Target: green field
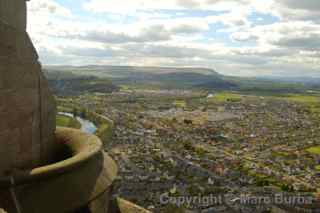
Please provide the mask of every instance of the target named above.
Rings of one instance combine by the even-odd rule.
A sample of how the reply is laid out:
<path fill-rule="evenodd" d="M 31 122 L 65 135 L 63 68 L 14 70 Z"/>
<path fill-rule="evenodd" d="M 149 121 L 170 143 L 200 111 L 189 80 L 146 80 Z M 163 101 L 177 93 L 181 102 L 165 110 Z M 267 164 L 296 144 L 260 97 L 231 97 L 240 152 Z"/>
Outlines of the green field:
<path fill-rule="evenodd" d="M 178 100 L 174 101 L 173 105 L 179 108 L 185 108 L 187 105 L 185 101 L 181 100 Z"/>
<path fill-rule="evenodd" d="M 56 118 L 56 125 L 58 126 L 74 128 L 79 129 L 81 128 L 81 124 L 74 118 L 69 117 L 67 116 L 61 115 L 57 115 Z"/>
<path fill-rule="evenodd" d="M 289 94 L 287 98 L 285 99 L 292 101 L 303 103 L 312 104 L 316 104 L 320 103 L 320 97 L 312 95 L 295 94 Z"/>
<path fill-rule="evenodd" d="M 317 95 L 301 94 L 288 94 L 281 97 L 279 98 L 284 99 L 288 101 L 296 102 L 296 103 L 304 105 L 309 108 L 310 112 L 317 114 L 315 115 L 320 115 L 320 96 L 316 94 Z"/>
<path fill-rule="evenodd" d="M 113 132 L 112 128 L 109 124 L 105 123 L 104 123 L 102 124 L 101 124 L 95 134 L 105 143 L 109 142 L 109 141 L 112 136 Z"/>
<path fill-rule="evenodd" d="M 312 154 L 315 154 L 320 155 L 320 146 L 316 146 L 314 147 L 308 148 L 306 151 Z"/>
<path fill-rule="evenodd" d="M 219 102 L 240 102 L 242 99 L 242 95 L 236 93 L 228 92 L 221 92 L 216 94 L 212 97 L 207 99 L 210 101 Z"/>
<path fill-rule="evenodd" d="M 103 116 L 100 117 L 96 112 L 92 112 L 84 108 L 78 107 L 73 104 L 72 105 L 72 100 L 73 99 L 70 98 L 66 99 L 57 99 L 58 107 L 58 111 L 62 112 L 66 112 L 70 113 L 75 114 L 80 117 L 82 117 L 94 123 L 97 127 L 98 128 L 94 135 L 96 135 L 101 139 L 103 143 L 107 143 L 110 139 L 112 137 L 113 131 L 113 125 L 103 118 Z M 57 126 L 62 126 L 67 127 L 76 128 L 80 129 L 81 125 L 76 119 L 61 115 L 57 115 Z M 89 95 L 85 97 L 87 98 L 93 102 L 96 101 L 97 97 L 95 96 L 89 96 Z"/>

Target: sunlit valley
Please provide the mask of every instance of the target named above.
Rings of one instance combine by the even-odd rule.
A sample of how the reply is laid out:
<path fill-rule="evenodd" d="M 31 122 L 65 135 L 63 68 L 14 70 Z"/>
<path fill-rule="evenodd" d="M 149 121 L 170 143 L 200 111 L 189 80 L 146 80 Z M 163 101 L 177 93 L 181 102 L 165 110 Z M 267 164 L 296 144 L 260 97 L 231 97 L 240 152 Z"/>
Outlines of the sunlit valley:
<path fill-rule="evenodd" d="M 222 212 L 236 212 L 240 209 L 246 212 L 265 211 L 270 210 L 276 211 L 274 203 L 262 205 L 251 205 L 249 200 L 247 205 L 236 201 L 245 194 L 253 196 L 272 195 L 279 193 L 316 195 L 319 184 L 319 153 L 320 107 L 319 90 L 313 82 L 295 83 L 281 82 L 268 79 L 259 79 L 228 77 L 219 75 L 212 70 L 205 69 L 153 68 L 135 67 L 89 66 L 87 67 L 48 67 L 46 71 L 51 86 L 56 93 L 59 111 L 75 113 L 88 119 L 95 120 L 91 114 L 95 113 L 106 117 L 113 121 L 112 127 L 106 128 L 107 123 L 97 123 L 98 129 L 102 126 L 103 131 L 97 132 L 104 142 L 104 147 L 118 163 L 120 172 L 114 190 L 115 196 L 121 196 L 154 212 L 182 212 L 186 210 L 202 210 Z M 170 202 L 160 203 L 163 194 L 170 196 L 195 196 L 226 195 L 227 203 L 204 206 L 202 202 L 192 206 L 177 206 Z M 293 206 L 288 203 L 282 205 L 283 210 L 292 211 L 305 206 Z"/>
<path fill-rule="evenodd" d="M 267 213 L 281 213 L 320 212 L 320 0 L 314 0 L 48 0 L 0 0 L 0 213 Z"/>

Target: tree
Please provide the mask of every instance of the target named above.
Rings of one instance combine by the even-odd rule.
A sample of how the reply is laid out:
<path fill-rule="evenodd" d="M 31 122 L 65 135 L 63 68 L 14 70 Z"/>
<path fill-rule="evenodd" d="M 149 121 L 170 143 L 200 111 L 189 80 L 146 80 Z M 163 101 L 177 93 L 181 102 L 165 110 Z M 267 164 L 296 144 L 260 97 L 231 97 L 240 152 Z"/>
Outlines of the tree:
<path fill-rule="evenodd" d="M 74 107 L 73 110 L 73 117 L 76 117 L 78 114 L 78 109 Z"/>
<path fill-rule="evenodd" d="M 80 115 L 80 117 L 85 119 L 86 117 L 86 110 L 84 109 L 82 109 Z"/>

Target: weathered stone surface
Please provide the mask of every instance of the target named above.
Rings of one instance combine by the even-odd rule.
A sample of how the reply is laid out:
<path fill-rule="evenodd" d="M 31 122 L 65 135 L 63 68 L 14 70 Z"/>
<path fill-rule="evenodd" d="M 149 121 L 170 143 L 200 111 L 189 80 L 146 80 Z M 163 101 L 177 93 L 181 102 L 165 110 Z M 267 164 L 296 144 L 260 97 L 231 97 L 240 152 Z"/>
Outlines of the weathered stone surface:
<path fill-rule="evenodd" d="M 41 133 L 42 139 L 41 147 L 42 145 L 41 152 L 41 161 L 46 163 L 51 161 L 51 159 L 53 159 L 56 152 L 56 144 L 54 141 L 54 135 L 51 133 L 54 133 L 56 128 L 56 119 L 55 114 L 56 114 L 55 110 L 56 110 L 54 102 L 55 102 L 54 98 L 51 94 L 47 81 L 44 76 L 43 73 L 40 73 L 40 77 L 41 93 Z"/>
<path fill-rule="evenodd" d="M 37 62 L 38 57 L 37 52 L 36 52 L 29 36 L 25 31 L 19 31 L 18 29 L 14 28 L 11 26 L 0 20 L 0 32 L 1 36 L 0 45 L 1 50 L 0 53 L 0 58 L 4 58 L 8 61 L 11 61 L 15 63 L 20 62 L 15 59 L 23 60 L 26 62 Z"/>
<path fill-rule="evenodd" d="M 19 136 L 19 129 L 14 129 L 12 130 L 5 130 L 0 132 L 0 137 L 3 141 L 0 144 L 0 154 L 1 158 L 0 163 L 0 168 L 10 168 L 13 165 L 14 161 L 14 154 L 17 153 L 18 149 L 18 145 L 14 142 L 17 142 L 9 139 L 15 135 Z M 8 172 L 4 169 L 3 169 L 2 172 Z M 6 160 L 1 160 L 4 159 Z"/>
<path fill-rule="evenodd" d="M 16 62 L 15 63 L 1 62 L 1 59 L 0 62 L 2 64 L 6 64 L 6 67 L 3 67 L 3 71 L 1 71 L 0 76 L 2 80 L 2 89 L 13 89 L 32 88 L 38 88 L 39 86 L 39 77 L 38 72 L 40 71 L 40 67 L 36 64 Z"/>
<path fill-rule="evenodd" d="M 2 209 L 0 209 L 0 213 L 5 213 L 7 212 Z"/>
<path fill-rule="evenodd" d="M 136 205 L 126 200 L 119 198 L 117 198 L 117 201 L 118 211 L 115 211 L 115 213 L 153 213 Z"/>
<path fill-rule="evenodd" d="M 5 23 L 19 30 L 20 30 L 24 31 L 26 27 L 26 1 L 24 0 L 1 0 L 0 3 L 0 20 Z"/>
<path fill-rule="evenodd" d="M 108 205 L 111 195 L 112 184 L 117 175 L 117 167 L 115 163 L 102 149 L 102 144 L 99 138 L 95 136 L 86 134 L 80 131 L 66 128 L 58 128 L 56 132 L 56 141 L 60 148 L 67 146 L 68 150 L 72 150 L 72 157 L 62 161 L 19 174 L 15 175 L 16 184 L 14 188 L 23 212 L 42 213 L 73 212 L 76 210 L 84 208 L 89 210 L 93 213 L 104 213 L 108 212 Z M 0 197 L 1 195 L 1 187 L 0 189 Z M 1 197 L 0 199 L 0 207 L 1 205 Z"/>
<path fill-rule="evenodd" d="M 102 194 L 98 197 L 92 202 L 89 204 L 89 208 L 91 212 L 98 213 L 104 213 L 108 212 L 109 204 L 109 200 L 111 196 L 111 188 L 109 188 Z"/>
<path fill-rule="evenodd" d="M 8 171 L 24 169 L 30 169 L 45 164 L 51 160 L 53 155 L 56 150 L 54 142 L 55 120 L 55 105 L 53 97 L 48 89 L 48 85 L 41 71 L 41 67 L 38 61 L 38 56 L 32 43 L 26 31 L 26 4 L 25 0 L 1 0 L 0 5 L 0 106 L 0 173 L 1 177 Z"/>

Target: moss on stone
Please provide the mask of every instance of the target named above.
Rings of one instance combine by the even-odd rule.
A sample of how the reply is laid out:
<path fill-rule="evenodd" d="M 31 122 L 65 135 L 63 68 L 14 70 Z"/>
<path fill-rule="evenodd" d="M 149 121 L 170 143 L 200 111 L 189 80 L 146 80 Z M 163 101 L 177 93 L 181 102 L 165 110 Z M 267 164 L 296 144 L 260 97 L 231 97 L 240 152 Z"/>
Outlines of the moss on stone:
<path fill-rule="evenodd" d="M 74 118 L 68 116 L 62 115 L 57 115 L 56 118 L 56 125 L 59 126 L 64 127 L 68 127 L 78 129 L 82 128 L 81 127 L 81 125 L 79 121 L 78 121 Z"/>

